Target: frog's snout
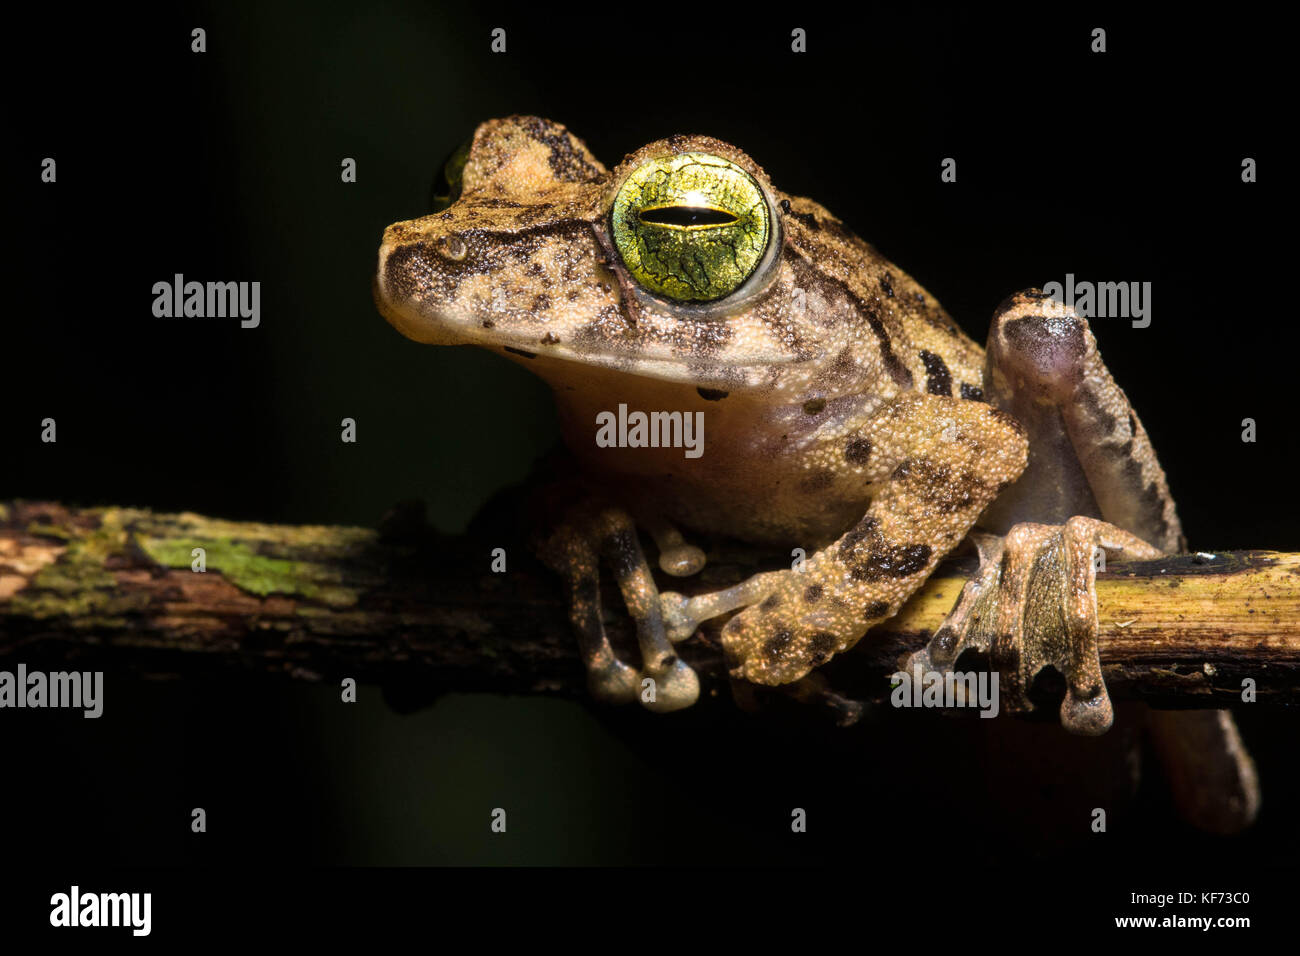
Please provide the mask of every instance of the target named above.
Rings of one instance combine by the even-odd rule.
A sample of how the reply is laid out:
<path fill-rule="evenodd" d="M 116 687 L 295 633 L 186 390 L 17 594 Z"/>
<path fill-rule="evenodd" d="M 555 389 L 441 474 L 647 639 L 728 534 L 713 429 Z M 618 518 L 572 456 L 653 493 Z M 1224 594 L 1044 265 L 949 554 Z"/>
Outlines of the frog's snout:
<path fill-rule="evenodd" d="M 426 344 L 451 345 L 464 343 L 464 339 L 455 332 L 453 323 L 446 322 L 437 311 L 427 308 L 423 291 L 429 287 L 429 278 L 433 271 L 423 251 L 419 246 L 390 239 L 393 227 L 389 227 L 379 250 L 377 267 L 372 289 L 378 311 L 391 325 L 408 338 Z M 458 253 L 462 261 L 467 253 L 464 242 L 457 237 L 449 237 L 460 243 L 460 250 L 453 249 L 444 254 Z"/>

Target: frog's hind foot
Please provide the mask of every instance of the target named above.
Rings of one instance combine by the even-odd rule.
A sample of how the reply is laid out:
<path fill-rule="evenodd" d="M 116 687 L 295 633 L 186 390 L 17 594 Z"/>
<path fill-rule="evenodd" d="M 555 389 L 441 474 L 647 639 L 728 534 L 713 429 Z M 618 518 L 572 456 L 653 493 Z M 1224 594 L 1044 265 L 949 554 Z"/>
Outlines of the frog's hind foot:
<path fill-rule="evenodd" d="M 1097 736 L 1111 727 L 1114 711 L 1102 676 L 1098 650 L 1098 624 L 1095 590 L 1097 552 L 1148 559 L 1160 556 L 1160 551 L 1133 535 L 1098 519 L 1074 516 L 1063 525 L 1024 523 L 1013 526 L 1004 537 L 971 535 L 980 553 L 980 569 L 964 588 L 954 608 L 926 648 L 913 654 L 906 664 L 909 674 L 951 671 L 964 650 L 983 652 L 1000 675 L 1004 709 L 1010 712 L 1033 710 L 1028 694 L 1036 676 L 1046 666 L 1054 667 L 1065 680 L 1066 692 L 1060 708 L 1061 723 L 1072 733 Z"/>
<path fill-rule="evenodd" d="M 666 712 L 689 707 L 699 698 L 698 676 L 674 651 L 665 631 L 658 590 L 639 544 L 634 523 L 625 511 L 613 507 L 572 514 L 541 545 L 540 554 L 546 564 L 565 578 L 569 593 L 570 619 L 575 626 L 592 696 L 607 703 L 628 703 L 638 699 L 649 711 Z M 599 569 L 601 558 L 614 574 L 636 629 L 643 667 L 639 671 L 617 658 L 605 633 L 601 612 Z"/>

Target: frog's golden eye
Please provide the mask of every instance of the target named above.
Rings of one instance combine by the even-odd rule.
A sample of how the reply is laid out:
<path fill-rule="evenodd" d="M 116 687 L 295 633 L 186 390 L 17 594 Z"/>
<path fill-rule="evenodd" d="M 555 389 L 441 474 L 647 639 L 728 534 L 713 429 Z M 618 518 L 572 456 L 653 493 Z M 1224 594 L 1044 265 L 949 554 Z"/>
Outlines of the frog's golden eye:
<path fill-rule="evenodd" d="M 611 212 L 613 240 L 630 274 L 649 291 L 673 300 L 704 303 L 722 299 L 740 288 L 764 260 L 773 232 L 768 200 L 759 184 L 743 169 L 722 157 L 705 153 L 689 153 L 652 159 L 633 171 L 618 191 Z"/>
<path fill-rule="evenodd" d="M 463 172 L 467 162 L 472 144 L 472 137 L 464 142 L 448 156 L 431 186 L 429 202 L 431 214 L 443 211 L 460 198 L 463 182 Z"/>

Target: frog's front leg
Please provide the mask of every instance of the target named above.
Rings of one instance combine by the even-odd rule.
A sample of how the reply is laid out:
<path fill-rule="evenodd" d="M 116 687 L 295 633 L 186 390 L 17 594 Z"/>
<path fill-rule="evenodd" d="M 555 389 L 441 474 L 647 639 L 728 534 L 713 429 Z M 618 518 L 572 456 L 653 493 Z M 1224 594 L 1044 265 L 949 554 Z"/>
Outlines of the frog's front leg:
<path fill-rule="evenodd" d="M 950 670 L 968 648 L 986 653 L 1003 678 L 1004 706 L 1008 711 L 1032 709 L 1027 695 L 1036 674 L 1051 665 L 1066 679 L 1066 695 L 1060 708 L 1063 725 L 1074 733 L 1101 734 L 1111 727 L 1114 712 L 1101 675 L 1095 595 L 1095 558 L 1100 553 L 1150 559 L 1181 545 L 1181 530 L 1165 480 L 1144 429 L 1102 362 L 1086 320 L 1039 291 L 1010 296 L 997 310 L 990 330 L 985 383 L 990 398 L 1024 425 L 1031 441 L 1027 470 L 980 519 L 983 527 L 1003 533 L 1000 538 L 976 536 L 981 568 L 963 590 L 955 609 L 924 651 L 912 655 L 907 668 Z"/>
<path fill-rule="evenodd" d="M 1063 712 L 1067 728 L 1089 733 L 1106 728 L 1110 709 L 1096 653 L 1097 619 L 1093 576 L 1087 556 L 1090 544 L 1141 557 L 1182 550 L 1186 545 L 1173 501 L 1149 436 L 1102 360 L 1087 321 L 1040 291 L 1013 295 L 997 309 L 989 334 L 985 390 L 992 400 L 1026 426 L 1030 441 L 1029 463 L 1023 475 L 985 512 L 980 524 L 1007 537 L 985 539 L 978 576 L 967 586 L 946 628 L 937 633 L 927 652 L 934 662 L 953 660 L 963 641 L 974 646 L 991 638 L 979 635 L 980 606 L 997 597 L 995 660 L 1014 634 L 1028 643 L 1008 670 L 1023 691 L 1032 667 L 1064 654 L 1075 673 Z M 1150 715 L 1148 723 L 1183 814 L 1201 829 L 1232 833 L 1251 822 L 1260 800 L 1256 772 L 1227 711 L 1187 711 Z M 1085 707 L 1076 706 L 1094 687 L 1098 692 Z M 1020 530 L 1048 525 L 1048 534 Z"/>
<path fill-rule="evenodd" d="M 571 621 L 578 635 L 580 650 L 588 675 L 588 687 L 597 699 L 610 703 L 626 703 L 639 699 L 649 710 L 665 712 L 688 707 L 696 701 L 700 690 L 697 675 L 674 651 L 665 630 L 657 588 L 637 538 L 635 522 L 625 510 L 601 504 L 586 504 L 571 508 L 558 525 L 537 544 L 542 560 L 567 581 Z M 612 570 L 636 628 L 642 665 L 638 671 L 617 658 L 605 634 L 601 611 L 599 572 L 601 560 Z M 695 559 L 688 546 L 676 539 L 679 562 L 690 566 Z"/>
<path fill-rule="evenodd" d="M 1027 453 L 1023 430 L 1010 416 L 986 404 L 936 395 L 907 393 L 855 430 L 819 439 L 838 455 L 842 467 L 862 473 L 875 492 L 864 517 L 841 537 L 806 560 L 801 569 L 761 574 L 731 589 L 691 599 L 664 595 L 672 635 L 689 634 L 699 621 L 747 604 L 720 632 L 732 675 L 755 683 L 773 685 L 791 683 L 853 644 L 874 624 L 893 615 L 922 584 L 942 557 L 959 543 L 988 503 L 1023 470 Z"/>

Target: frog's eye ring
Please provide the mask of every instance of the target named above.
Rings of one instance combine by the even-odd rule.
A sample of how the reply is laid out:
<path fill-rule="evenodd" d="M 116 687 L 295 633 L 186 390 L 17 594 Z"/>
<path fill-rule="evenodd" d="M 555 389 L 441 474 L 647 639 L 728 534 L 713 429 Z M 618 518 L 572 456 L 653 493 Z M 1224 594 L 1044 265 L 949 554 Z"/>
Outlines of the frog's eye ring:
<path fill-rule="evenodd" d="M 611 213 L 613 241 L 629 273 L 639 284 L 654 294 L 679 302 L 704 303 L 718 301 L 740 290 L 765 260 L 773 239 L 773 216 L 768 199 L 759 183 L 741 167 L 719 156 L 706 153 L 687 153 L 649 159 L 629 175 L 616 194 Z"/>

